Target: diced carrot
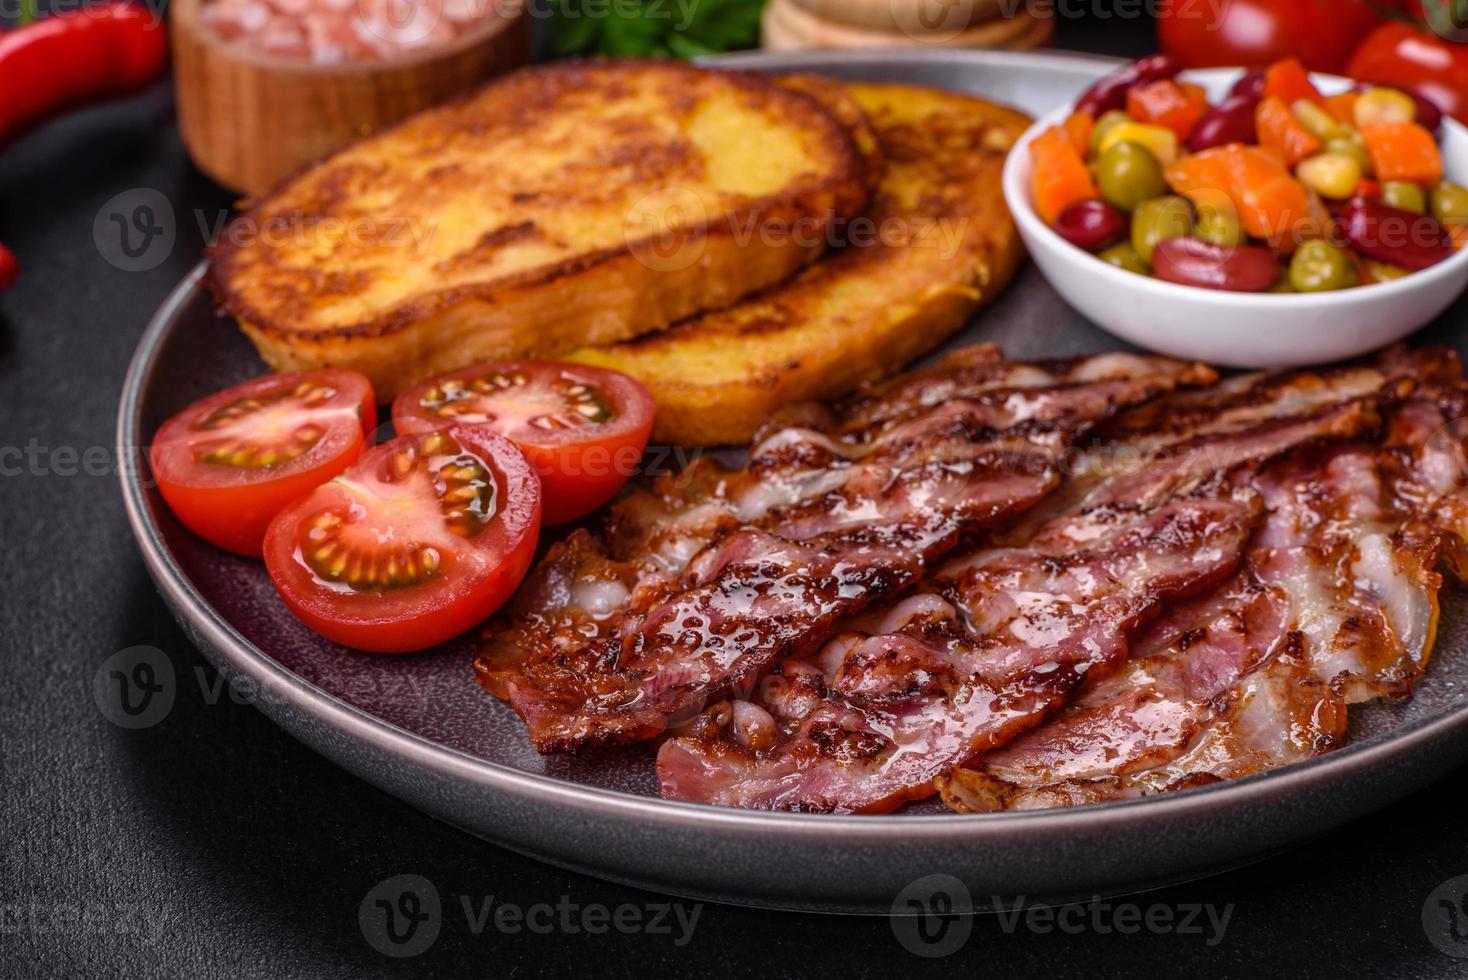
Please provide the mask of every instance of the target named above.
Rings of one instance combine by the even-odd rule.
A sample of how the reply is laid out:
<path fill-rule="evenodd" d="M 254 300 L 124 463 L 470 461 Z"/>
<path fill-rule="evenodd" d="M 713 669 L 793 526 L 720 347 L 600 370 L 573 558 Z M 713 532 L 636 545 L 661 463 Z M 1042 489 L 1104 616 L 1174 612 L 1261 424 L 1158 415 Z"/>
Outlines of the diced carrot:
<path fill-rule="evenodd" d="M 1280 240 L 1309 216 L 1309 202 L 1305 187 L 1271 156 L 1254 147 L 1235 144 L 1223 148 L 1230 151 L 1226 156 L 1232 198 L 1239 212 L 1241 224 L 1250 235 L 1268 240 Z"/>
<path fill-rule="evenodd" d="M 1174 131 L 1180 139 L 1186 138 L 1194 123 L 1207 111 L 1208 105 L 1203 91 L 1197 86 L 1184 87 L 1171 80 L 1164 79 L 1131 88 L 1127 94 L 1127 114 L 1137 121 L 1166 127 Z"/>
<path fill-rule="evenodd" d="M 1164 176 L 1167 182 L 1175 192 L 1193 197 L 1199 192 L 1218 190 L 1229 192 L 1230 179 L 1224 152 L 1225 146 L 1182 157 L 1166 167 Z"/>
<path fill-rule="evenodd" d="M 1240 144 L 1228 144 L 1182 158 L 1167 168 L 1164 175 L 1175 191 L 1194 198 L 1211 189 L 1222 189 L 1233 202 L 1245 231 L 1257 238 L 1279 241 L 1309 217 L 1309 199 L 1303 185 L 1293 177 L 1272 153 L 1257 147 Z"/>
<path fill-rule="evenodd" d="M 1259 143 L 1262 147 L 1275 150 L 1281 157 L 1286 167 L 1292 167 L 1302 160 L 1319 152 L 1322 147 L 1321 142 L 1301 124 L 1287 104 L 1279 98 L 1271 96 L 1261 100 L 1256 109 L 1256 127 Z"/>
<path fill-rule="evenodd" d="M 1084 159 L 1088 152 L 1092 132 L 1094 128 L 1095 120 L 1089 113 L 1081 112 L 1073 112 L 1064 120 L 1063 127 L 1066 135 L 1076 152 Z"/>
<path fill-rule="evenodd" d="M 1043 220 L 1051 224 L 1063 210 L 1073 204 L 1097 197 L 1098 191 L 1081 157 L 1061 129 L 1050 126 L 1030 142 L 1030 152 L 1034 170 L 1033 187 L 1036 208 Z"/>
<path fill-rule="evenodd" d="M 1429 131 L 1414 122 L 1382 122 L 1363 127 L 1362 135 L 1371 158 L 1376 178 L 1381 181 L 1402 180 L 1428 185 L 1438 182 L 1443 175 L 1443 165 L 1436 141 Z"/>
<path fill-rule="evenodd" d="M 1324 105 L 1324 99 L 1309 79 L 1308 72 L 1297 58 L 1289 57 L 1271 64 L 1266 70 L 1265 82 L 1262 93 L 1264 97 L 1275 97 L 1281 99 L 1287 107 L 1300 98 Z"/>
<path fill-rule="evenodd" d="M 1448 224 L 1445 227 L 1456 251 L 1468 246 L 1468 226 Z"/>
<path fill-rule="evenodd" d="M 1359 97 L 1358 93 L 1350 91 L 1324 97 L 1324 106 L 1331 116 L 1339 122 L 1354 126 L 1355 103 Z"/>

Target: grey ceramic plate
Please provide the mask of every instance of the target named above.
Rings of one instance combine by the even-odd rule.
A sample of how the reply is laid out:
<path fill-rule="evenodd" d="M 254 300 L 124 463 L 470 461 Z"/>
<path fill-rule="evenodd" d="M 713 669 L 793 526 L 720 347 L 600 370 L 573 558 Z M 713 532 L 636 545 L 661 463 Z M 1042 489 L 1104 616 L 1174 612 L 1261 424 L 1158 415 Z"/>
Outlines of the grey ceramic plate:
<path fill-rule="evenodd" d="M 129 517 L 152 577 L 194 642 L 222 671 L 256 685 L 259 707 L 298 738 L 361 777 L 431 814 L 505 846 L 572 869 L 662 891 L 740 903 L 834 911 L 887 912 L 902 889 L 932 873 L 952 874 L 963 882 L 975 908 L 1017 896 L 1048 901 L 1142 888 L 1194 877 L 1259 858 L 1410 792 L 1468 758 L 1468 606 L 1448 596 L 1438 659 L 1412 702 L 1360 711 L 1352 744 L 1329 757 L 1249 780 L 1145 800 L 1052 812 L 958 816 L 937 808 L 871 818 L 745 812 L 661 801 L 656 795 L 650 753 L 626 750 L 583 759 L 542 758 L 530 748 L 518 719 L 473 684 L 468 640 L 409 658 L 360 655 L 323 641 L 293 619 L 274 594 L 261 564 L 220 553 L 181 529 L 135 467 L 124 467 L 123 490 Z M 212 390 L 262 373 L 262 364 L 232 324 L 215 316 L 196 271 L 176 289 L 148 327 L 127 375 L 117 432 L 121 452 L 135 454 L 165 417 Z M 1071 96 L 1110 64 L 1096 59 L 1005 53 L 739 56 L 738 66 L 821 71 L 847 78 L 920 82 L 979 94 L 1039 113 Z M 1033 270 L 1029 271 L 955 343 L 996 340 L 1015 356 L 1052 356 L 1113 349 L 1119 344 L 1070 312 Z M 1463 312 L 1462 303 L 1433 331 L 1440 342 Z"/>

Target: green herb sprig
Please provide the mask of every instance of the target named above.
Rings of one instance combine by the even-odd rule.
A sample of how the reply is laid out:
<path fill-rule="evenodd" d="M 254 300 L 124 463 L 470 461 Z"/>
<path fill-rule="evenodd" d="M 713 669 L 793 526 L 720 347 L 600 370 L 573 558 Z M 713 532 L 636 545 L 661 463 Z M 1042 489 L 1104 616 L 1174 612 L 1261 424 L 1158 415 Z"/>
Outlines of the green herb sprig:
<path fill-rule="evenodd" d="M 765 0 L 557 0 L 555 7 L 555 47 L 558 55 L 591 54 L 625 56 L 690 58 L 756 46 L 759 38 L 760 20 Z"/>

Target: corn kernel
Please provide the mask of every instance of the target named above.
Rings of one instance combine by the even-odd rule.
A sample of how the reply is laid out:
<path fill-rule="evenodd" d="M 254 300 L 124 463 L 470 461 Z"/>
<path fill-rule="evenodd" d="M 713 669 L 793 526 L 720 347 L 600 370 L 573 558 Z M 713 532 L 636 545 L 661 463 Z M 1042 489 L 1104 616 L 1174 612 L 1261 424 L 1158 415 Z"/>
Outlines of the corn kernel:
<path fill-rule="evenodd" d="M 1324 150 L 1328 152 L 1341 153 L 1354 158 L 1360 167 L 1363 176 L 1370 176 L 1372 172 L 1372 162 L 1364 141 L 1359 132 L 1342 126 L 1345 135 L 1325 141 Z"/>
<path fill-rule="evenodd" d="M 1291 112 L 1299 123 L 1313 136 L 1323 144 L 1329 140 L 1344 137 L 1348 134 L 1338 121 L 1317 104 L 1308 100 L 1303 99 L 1294 101 L 1291 107 Z"/>
<path fill-rule="evenodd" d="M 1353 194 L 1362 176 L 1362 170 L 1358 161 L 1349 154 L 1331 151 L 1308 158 L 1297 165 L 1296 175 L 1301 182 L 1324 197 L 1335 199 L 1345 199 Z"/>
<path fill-rule="evenodd" d="M 1178 155 L 1178 140 L 1176 134 L 1169 128 L 1129 121 L 1116 124 L 1109 129 L 1101 140 L 1098 149 L 1101 154 L 1119 142 L 1135 142 L 1147 149 L 1164 167 L 1174 163 Z"/>
<path fill-rule="evenodd" d="M 1358 129 L 1374 124 L 1396 122 L 1409 122 L 1414 120 L 1416 112 L 1415 104 L 1410 96 L 1392 88 L 1378 87 L 1364 92 L 1357 100 L 1354 107 L 1354 120 Z"/>

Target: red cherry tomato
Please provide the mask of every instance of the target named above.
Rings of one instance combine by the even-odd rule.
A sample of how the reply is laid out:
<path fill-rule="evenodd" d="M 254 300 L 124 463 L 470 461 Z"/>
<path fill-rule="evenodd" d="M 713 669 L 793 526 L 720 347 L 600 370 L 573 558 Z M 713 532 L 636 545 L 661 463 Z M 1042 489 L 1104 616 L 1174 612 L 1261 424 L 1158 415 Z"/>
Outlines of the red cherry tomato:
<path fill-rule="evenodd" d="M 541 477 L 545 524 L 561 524 L 586 515 L 610 499 L 635 471 L 652 430 L 655 402 L 643 384 L 619 372 L 564 362 L 506 362 L 473 367 L 429 380 L 402 393 L 393 403 L 393 418 L 400 432 L 421 431 L 450 422 L 486 425 L 519 446 Z"/>
<path fill-rule="evenodd" d="M 355 466 L 286 509 L 270 524 L 265 541 L 266 568 L 288 608 L 307 625 L 332 641 L 370 652 L 404 653 L 437 645 L 472 628 L 496 611 L 513 592 L 531 566 L 540 527 L 540 486 L 528 463 L 512 443 L 482 426 L 450 426 L 418 434 L 403 436 L 366 452 Z"/>
<path fill-rule="evenodd" d="M 368 378 L 353 372 L 328 369 L 268 376 L 235 386 L 190 405 L 160 426 L 150 452 L 151 465 L 163 497 L 177 517 L 193 531 L 223 549 L 259 557 L 267 525 L 284 508 L 346 469 L 362 452 L 366 435 L 376 426 L 375 401 Z"/>
<path fill-rule="evenodd" d="M 1355 50 L 1346 68 L 1346 74 L 1359 81 L 1397 87 L 1427 99 L 1443 112 L 1461 121 L 1468 121 L 1468 46 L 1449 42 L 1429 32 L 1404 23 L 1392 22 L 1382 25 L 1370 33 Z"/>
<path fill-rule="evenodd" d="M 1356 43 L 1382 19 L 1364 0 L 1224 0 L 1216 7 L 1205 0 L 1162 0 L 1158 13 L 1159 47 L 1189 68 L 1242 65 L 1261 66 L 1292 55 L 1299 58 L 1306 67 L 1314 71 L 1340 72 Z"/>

